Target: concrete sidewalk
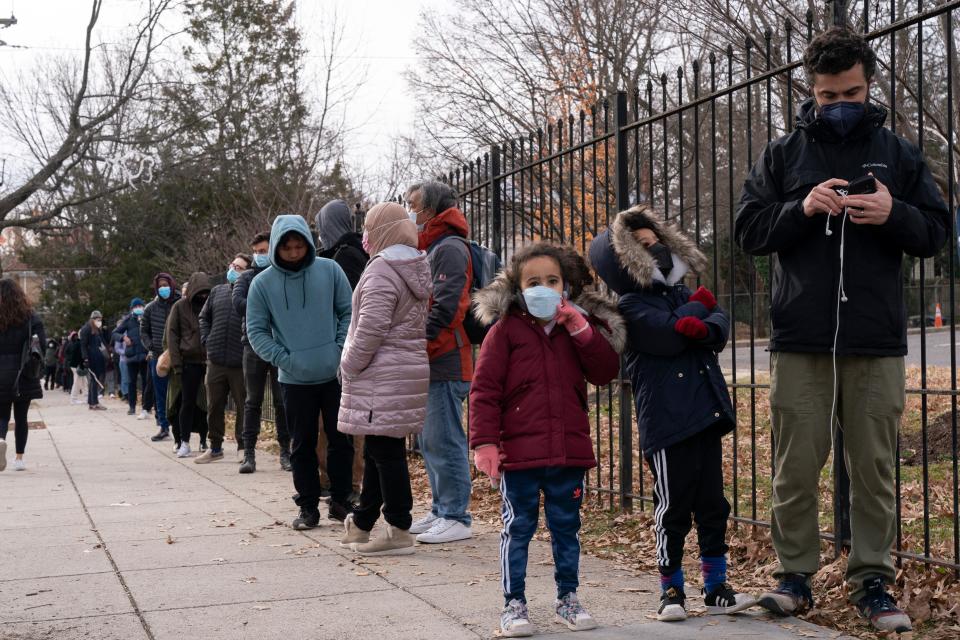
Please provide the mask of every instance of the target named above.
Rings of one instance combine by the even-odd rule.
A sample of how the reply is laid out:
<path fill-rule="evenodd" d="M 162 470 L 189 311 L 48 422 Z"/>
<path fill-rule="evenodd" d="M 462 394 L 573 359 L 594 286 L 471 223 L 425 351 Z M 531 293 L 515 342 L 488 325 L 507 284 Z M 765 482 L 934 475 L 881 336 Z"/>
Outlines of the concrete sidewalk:
<path fill-rule="evenodd" d="M 26 454 L 27 472 L 0 472 L 0 639 L 172 639 L 365 638 L 384 633 L 395 639 L 486 638 L 495 636 L 500 606 L 498 532 L 478 526 L 473 541 L 443 546 L 419 546 L 415 555 L 366 561 L 339 548 L 340 527 L 327 526 L 304 534 L 292 531 L 286 524 L 295 516 L 290 475 L 281 471 L 275 456 L 260 455 L 257 474 L 240 476 L 233 458 L 205 466 L 174 458 L 172 442 L 150 443 L 154 423 L 135 420 L 118 401 L 106 401 L 107 412 L 90 412 L 83 406 L 70 406 L 66 394 L 51 391 L 31 409 L 31 420 L 44 420 L 47 429 L 31 431 Z M 655 576 L 636 579 L 607 562 L 584 556 L 580 596 L 603 627 L 583 635 L 584 639 L 687 638 L 707 632 L 714 638 L 837 638 L 837 634 L 794 619 L 772 620 L 755 613 L 735 618 L 696 616 L 681 624 L 662 624 L 651 619 L 659 590 Z M 567 631 L 552 620 L 553 584 L 549 545 L 534 541 L 529 569 L 529 600 L 534 622 L 546 635 Z"/>

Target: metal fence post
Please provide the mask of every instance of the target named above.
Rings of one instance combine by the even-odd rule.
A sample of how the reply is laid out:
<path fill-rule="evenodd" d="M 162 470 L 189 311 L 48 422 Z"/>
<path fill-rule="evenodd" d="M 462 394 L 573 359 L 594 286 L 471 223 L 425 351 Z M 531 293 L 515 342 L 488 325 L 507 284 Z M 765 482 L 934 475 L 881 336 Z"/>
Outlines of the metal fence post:
<path fill-rule="evenodd" d="M 623 511 L 630 512 L 633 507 L 633 428 L 632 408 L 633 398 L 629 380 L 623 377 L 624 362 L 621 358 L 621 374 L 619 396 L 619 449 L 620 503 Z M 614 122 L 615 146 L 615 182 L 617 211 L 624 211 L 630 207 L 629 196 L 629 171 L 630 167 L 628 135 L 623 129 L 628 123 L 628 109 L 627 92 L 618 90 L 615 97 Z"/>
<path fill-rule="evenodd" d="M 490 211 L 492 218 L 492 238 L 493 250 L 501 259 L 503 258 L 502 225 L 501 162 L 500 149 L 499 145 L 493 144 L 490 150 L 490 163 L 489 167 L 490 175 Z"/>

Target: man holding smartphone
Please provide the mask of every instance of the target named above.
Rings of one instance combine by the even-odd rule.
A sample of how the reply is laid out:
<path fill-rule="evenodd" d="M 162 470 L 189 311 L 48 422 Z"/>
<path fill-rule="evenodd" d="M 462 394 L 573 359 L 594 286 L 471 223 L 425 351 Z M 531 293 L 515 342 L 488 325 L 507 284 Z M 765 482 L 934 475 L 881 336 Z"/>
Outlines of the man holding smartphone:
<path fill-rule="evenodd" d="M 744 184 L 735 225 L 736 242 L 750 255 L 774 255 L 771 313 L 771 423 L 775 448 L 771 536 L 779 559 L 777 589 L 763 595 L 759 603 L 777 615 L 795 615 L 813 606 L 810 578 L 819 568 L 818 481 L 830 452 L 835 428 L 844 430 L 844 458 L 850 478 L 852 540 L 847 572 L 850 600 L 877 630 L 909 631 L 910 621 L 886 590 L 896 577 L 891 553 L 896 531 L 895 460 L 899 420 L 904 408 L 904 356 L 907 352 L 902 256 L 933 257 L 944 245 L 950 225 L 948 211 L 919 149 L 883 126 L 888 112 L 868 100 L 877 57 L 860 34 L 834 27 L 809 42 L 803 61 L 814 95 L 801 105 L 795 131 L 769 144 Z M 847 193 L 855 181 L 873 193 Z"/>

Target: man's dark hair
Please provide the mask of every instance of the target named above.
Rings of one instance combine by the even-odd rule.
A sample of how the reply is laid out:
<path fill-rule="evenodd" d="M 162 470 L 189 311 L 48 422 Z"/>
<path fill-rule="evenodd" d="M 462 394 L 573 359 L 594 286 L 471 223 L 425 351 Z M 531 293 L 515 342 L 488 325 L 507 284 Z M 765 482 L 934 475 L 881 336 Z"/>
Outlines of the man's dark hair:
<path fill-rule="evenodd" d="M 262 242 L 269 242 L 270 238 L 270 231 L 265 231 L 256 234 L 251 241 L 250 244 L 251 247 Z"/>
<path fill-rule="evenodd" d="M 849 70 L 858 63 L 862 63 L 865 77 L 869 83 L 876 72 L 876 55 L 861 34 L 844 27 L 832 27 L 814 38 L 806 48 L 803 58 L 803 66 L 809 80 L 813 82 L 815 74 L 836 74 Z"/>

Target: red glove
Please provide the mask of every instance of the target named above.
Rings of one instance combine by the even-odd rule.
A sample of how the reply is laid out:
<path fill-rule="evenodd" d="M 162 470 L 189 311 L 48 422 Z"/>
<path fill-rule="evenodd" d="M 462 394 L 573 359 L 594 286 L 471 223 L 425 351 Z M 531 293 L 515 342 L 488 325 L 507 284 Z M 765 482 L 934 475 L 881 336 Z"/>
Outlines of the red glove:
<path fill-rule="evenodd" d="M 675 323 L 674 328 L 675 331 L 693 340 L 701 340 L 708 336 L 709 331 L 705 323 L 701 320 L 693 316 L 688 316 L 680 319 Z"/>
<path fill-rule="evenodd" d="M 478 470 L 487 475 L 492 479 L 496 480 L 500 478 L 500 473 L 499 469 L 500 461 L 500 453 L 499 448 L 495 445 L 484 445 L 475 449 L 474 454 L 474 462 Z"/>
<path fill-rule="evenodd" d="M 708 289 L 701 285 L 689 298 L 689 302 L 699 302 L 703 304 L 708 311 L 712 311 L 717 304 L 717 301 L 713 293 Z"/>

